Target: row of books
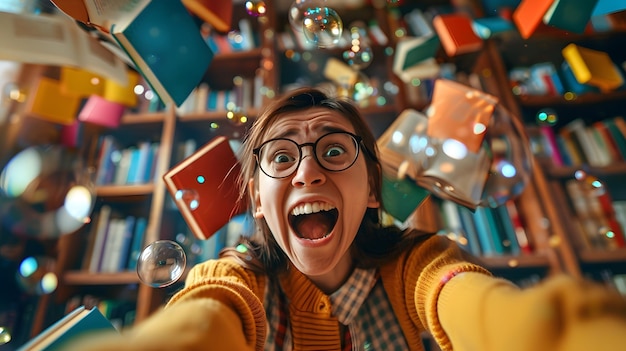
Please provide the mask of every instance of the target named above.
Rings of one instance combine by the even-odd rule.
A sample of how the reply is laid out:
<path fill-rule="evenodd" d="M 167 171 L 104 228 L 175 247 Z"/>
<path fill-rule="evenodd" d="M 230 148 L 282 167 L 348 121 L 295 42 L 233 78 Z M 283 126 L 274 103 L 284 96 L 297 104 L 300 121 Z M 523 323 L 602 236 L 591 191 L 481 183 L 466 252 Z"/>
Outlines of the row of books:
<path fill-rule="evenodd" d="M 115 212 L 110 205 L 104 203 L 94 215 L 95 219 L 91 222 L 87 240 L 87 245 L 81 269 L 94 273 L 103 272 L 112 273 L 135 269 L 139 255 L 142 249 L 148 219 L 144 217 L 130 215 L 122 216 Z"/>
<path fill-rule="evenodd" d="M 247 18 L 241 18 L 238 22 L 238 29 L 231 29 L 228 33 L 224 34 L 213 31 L 204 35 L 206 41 L 208 45 L 216 55 L 251 50 L 260 46 L 260 39 L 258 35 L 258 31 L 255 33 L 251 20 Z"/>
<path fill-rule="evenodd" d="M 590 186 L 584 182 L 574 179 L 570 179 L 565 182 L 565 188 L 576 215 L 576 221 L 579 226 L 583 235 L 581 242 L 586 248 L 593 249 L 613 249 L 626 247 L 626 201 L 620 200 L 613 201 L 607 189 L 600 189 Z"/>
<path fill-rule="evenodd" d="M 95 184 L 99 185 L 116 184 L 114 185 L 137 184 L 143 184 L 152 182 L 155 177 L 155 170 L 160 146 L 160 142 L 141 141 L 134 145 L 126 147 L 122 146 L 114 136 L 108 134 L 100 137 Z"/>
<path fill-rule="evenodd" d="M 626 121 L 621 115 L 588 124 L 583 119 L 576 119 L 568 123 L 559 129 L 545 124 L 538 127 L 539 132 L 531 136 L 531 145 L 537 155 L 547 157 L 556 166 L 574 166 L 587 165 L 601 167 L 626 161 Z"/>
<path fill-rule="evenodd" d="M 176 240 L 183 248 L 187 257 L 187 264 L 190 266 L 212 259 L 218 258 L 220 251 L 226 247 L 234 247 L 238 239 L 242 236 L 249 236 L 251 232 L 252 220 L 247 214 L 241 214 L 233 217 L 228 223 L 207 239 L 202 240 L 195 237 L 189 228 L 183 223 L 181 223 L 179 232 L 176 236 Z"/>
<path fill-rule="evenodd" d="M 219 89 L 213 89 L 205 82 L 201 83 L 194 89 L 183 103 L 176 110 L 177 114 L 181 116 L 194 113 L 201 113 L 209 111 L 231 111 L 237 109 L 244 111 L 261 108 L 262 102 L 262 93 L 263 79 L 261 75 L 257 75 L 253 78 L 247 77 L 241 79 L 231 90 Z"/>
<path fill-rule="evenodd" d="M 567 91 L 579 95 L 589 93 L 614 90 L 622 87 L 624 82 L 623 75 L 618 65 L 612 61 L 609 55 L 605 52 L 578 47 L 570 43 L 568 51 L 578 53 L 569 55 L 570 60 L 564 60 L 557 69 L 553 62 L 540 62 L 528 67 L 515 67 L 508 72 L 510 83 L 515 94 L 522 96 L 529 95 L 552 96 L 563 96 Z"/>
<path fill-rule="evenodd" d="M 440 209 L 443 220 L 443 230 L 440 234 L 445 235 L 458 242 L 460 246 L 477 256 L 491 256 L 527 254 L 533 252 L 532 243 L 527 234 L 521 217 L 514 202 L 510 201 L 504 205 L 496 208 L 484 207 L 478 207 L 473 211 L 448 200 L 442 200 Z"/>
<path fill-rule="evenodd" d="M 277 34 L 277 46 L 279 50 L 283 52 L 291 50 L 295 50 L 304 51 L 317 49 L 317 44 L 308 40 L 305 36 L 302 30 L 297 30 L 290 26 L 287 26 L 285 30 Z M 376 45 L 383 46 L 387 45 L 389 41 L 388 37 L 375 20 L 371 20 L 362 27 L 366 34 L 367 35 L 360 40 L 366 40 Z M 344 30 L 336 46 L 338 48 L 349 48 L 352 44 L 351 34 L 349 30 Z"/>

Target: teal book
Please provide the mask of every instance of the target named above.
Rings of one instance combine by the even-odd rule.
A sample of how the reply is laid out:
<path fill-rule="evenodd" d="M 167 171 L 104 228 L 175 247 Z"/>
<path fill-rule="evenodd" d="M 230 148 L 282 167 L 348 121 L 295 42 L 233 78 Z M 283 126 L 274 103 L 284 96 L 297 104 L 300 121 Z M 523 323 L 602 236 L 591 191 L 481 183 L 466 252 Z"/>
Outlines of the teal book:
<path fill-rule="evenodd" d="M 417 185 L 415 181 L 407 177 L 401 180 L 393 179 L 383 174 L 382 191 L 382 200 L 386 211 L 397 220 L 403 222 L 408 218 L 430 193 L 423 188 Z"/>
<path fill-rule="evenodd" d="M 63 350 L 66 343 L 73 341 L 78 337 L 93 332 L 98 332 L 109 331 L 116 332 L 117 330 L 111 322 L 95 307 L 90 310 L 85 308 L 85 306 L 80 306 L 47 328 L 41 333 L 16 350 L 19 351 L 58 351 Z"/>
<path fill-rule="evenodd" d="M 192 16 L 180 1 L 150 1 L 136 16 L 124 22 L 120 21 L 113 24 L 110 31 L 112 36 L 133 62 L 140 73 L 165 104 L 175 103 L 179 107 L 203 78 L 213 58 L 214 54 L 202 36 L 199 28 Z"/>
<path fill-rule="evenodd" d="M 585 28 L 589 22 L 592 12 L 599 0 L 555 0 L 544 16 L 543 22 L 548 25 L 553 26 L 568 31 L 580 34 L 584 32 Z"/>

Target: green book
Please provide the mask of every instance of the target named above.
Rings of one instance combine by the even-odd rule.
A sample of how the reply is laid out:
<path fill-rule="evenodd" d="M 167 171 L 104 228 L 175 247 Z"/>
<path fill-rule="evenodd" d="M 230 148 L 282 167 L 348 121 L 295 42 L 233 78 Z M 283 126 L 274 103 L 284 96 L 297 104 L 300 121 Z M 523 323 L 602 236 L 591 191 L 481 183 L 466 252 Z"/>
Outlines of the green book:
<path fill-rule="evenodd" d="M 64 345 L 78 337 L 91 332 L 106 331 L 117 331 L 113 324 L 95 307 L 90 310 L 85 308 L 85 306 L 80 306 L 47 328 L 40 334 L 23 345 L 16 351 L 50 351 L 63 350 Z"/>

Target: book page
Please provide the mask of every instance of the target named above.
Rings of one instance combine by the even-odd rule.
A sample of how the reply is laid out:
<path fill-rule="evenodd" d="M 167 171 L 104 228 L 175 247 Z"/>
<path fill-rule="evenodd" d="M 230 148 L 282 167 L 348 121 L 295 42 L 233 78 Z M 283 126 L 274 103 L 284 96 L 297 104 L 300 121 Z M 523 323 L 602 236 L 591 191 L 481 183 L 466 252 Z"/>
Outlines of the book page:
<path fill-rule="evenodd" d="M 90 22 L 106 29 L 110 29 L 111 25 L 116 24 L 121 27 L 125 27 L 129 23 L 137 16 L 150 1 L 151 0 L 85 0 L 85 6 L 89 15 Z"/>

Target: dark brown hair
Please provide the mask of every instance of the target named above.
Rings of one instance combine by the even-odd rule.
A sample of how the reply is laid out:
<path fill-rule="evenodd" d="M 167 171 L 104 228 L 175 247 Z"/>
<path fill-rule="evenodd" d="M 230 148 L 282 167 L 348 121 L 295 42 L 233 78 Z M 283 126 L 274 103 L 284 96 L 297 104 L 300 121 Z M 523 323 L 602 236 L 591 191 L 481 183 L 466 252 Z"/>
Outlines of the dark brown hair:
<path fill-rule="evenodd" d="M 395 226 L 385 227 L 381 226 L 380 213 L 382 206 L 382 168 L 377 156 L 378 152 L 376 140 L 367 123 L 352 102 L 346 99 L 330 97 L 319 89 L 311 88 L 300 88 L 286 94 L 270 103 L 254 122 L 249 131 L 239 151 L 242 168 L 239 181 L 241 191 L 240 196 L 241 200 L 252 197 L 248 192 L 248 181 L 254 177 L 259 177 L 259 170 L 252 150 L 265 141 L 267 128 L 284 114 L 314 108 L 324 108 L 338 112 L 344 116 L 353 125 L 356 135 L 362 136 L 362 150 L 365 158 L 370 186 L 376 198 L 381 203 L 381 209 L 368 208 L 364 216 L 352 247 L 356 265 L 362 267 L 372 267 L 393 256 L 394 252 L 401 249 L 400 242 L 403 236 L 403 232 Z M 276 242 L 264 219 L 257 219 L 255 232 L 249 240 L 241 239 L 259 260 L 267 273 L 278 273 L 287 267 L 288 259 Z M 254 201 L 250 201 L 253 207 Z"/>

